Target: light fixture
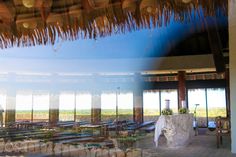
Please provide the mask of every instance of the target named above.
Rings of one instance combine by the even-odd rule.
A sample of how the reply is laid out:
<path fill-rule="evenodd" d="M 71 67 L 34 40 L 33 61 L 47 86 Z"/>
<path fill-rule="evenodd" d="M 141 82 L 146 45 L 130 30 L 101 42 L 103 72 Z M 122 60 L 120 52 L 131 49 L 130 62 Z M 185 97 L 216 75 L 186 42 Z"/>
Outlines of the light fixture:
<path fill-rule="evenodd" d="M 150 7 L 146 7 L 148 8 L 146 9 L 148 13 L 152 13 L 153 10 L 152 7 L 148 6 Z"/>
<path fill-rule="evenodd" d="M 158 2 L 155 0 L 142 0 L 140 4 L 140 10 L 141 12 L 145 12 L 149 14 L 154 14 L 158 12 L 158 8 L 157 10 L 158 6 Z"/>
<path fill-rule="evenodd" d="M 29 23 L 25 22 L 22 24 L 24 28 L 29 28 Z"/>
<path fill-rule="evenodd" d="M 193 0 L 182 0 L 182 2 L 186 4 L 191 2 Z"/>
<path fill-rule="evenodd" d="M 35 4 L 35 0 L 22 0 L 23 5 L 27 8 L 32 8 Z"/>
<path fill-rule="evenodd" d="M 22 24 L 24 28 L 29 29 L 35 29 L 37 26 L 37 22 L 35 21 L 27 21 L 29 22 L 25 22 Z"/>

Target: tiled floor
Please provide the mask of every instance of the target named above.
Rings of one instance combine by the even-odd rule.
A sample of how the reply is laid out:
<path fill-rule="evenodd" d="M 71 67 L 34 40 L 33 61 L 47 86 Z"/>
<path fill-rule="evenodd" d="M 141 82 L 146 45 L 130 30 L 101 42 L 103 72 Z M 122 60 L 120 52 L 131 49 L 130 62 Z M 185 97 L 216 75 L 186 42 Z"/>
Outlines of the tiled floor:
<path fill-rule="evenodd" d="M 214 133 L 212 132 L 207 131 L 206 135 L 202 135 L 194 136 L 190 144 L 187 146 L 183 148 L 175 149 L 168 149 L 164 146 L 163 142 L 160 142 L 161 146 L 157 148 L 155 148 L 155 146 L 153 142 L 153 136 L 150 135 L 149 137 L 144 139 L 136 146 L 144 149 L 144 153 L 143 156 L 146 157 L 236 157 L 236 154 L 232 154 L 230 150 L 230 137 L 223 137 L 223 144 L 218 150 L 216 147 L 216 138 Z"/>

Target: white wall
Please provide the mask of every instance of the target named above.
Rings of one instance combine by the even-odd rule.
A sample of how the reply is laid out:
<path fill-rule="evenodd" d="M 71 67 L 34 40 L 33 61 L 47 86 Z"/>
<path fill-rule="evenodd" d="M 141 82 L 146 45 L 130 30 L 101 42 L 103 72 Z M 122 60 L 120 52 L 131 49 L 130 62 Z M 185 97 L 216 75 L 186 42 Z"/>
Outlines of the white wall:
<path fill-rule="evenodd" d="M 230 66 L 230 93 L 231 99 L 230 97 L 231 107 L 231 125 L 232 133 L 231 138 L 232 143 L 231 147 L 232 153 L 236 153 L 236 93 L 235 95 L 236 91 L 236 1 L 234 0 L 229 0 L 229 42 Z"/>

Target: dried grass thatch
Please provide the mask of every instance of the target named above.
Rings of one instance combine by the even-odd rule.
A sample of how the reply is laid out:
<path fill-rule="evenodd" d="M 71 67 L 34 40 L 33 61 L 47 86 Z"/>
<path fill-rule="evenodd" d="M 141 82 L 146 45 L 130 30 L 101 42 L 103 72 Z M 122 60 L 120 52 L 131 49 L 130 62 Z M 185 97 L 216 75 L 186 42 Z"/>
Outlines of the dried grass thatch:
<path fill-rule="evenodd" d="M 199 16 L 201 9 L 205 16 L 217 16 L 220 9 L 227 16 L 228 5 L 226 0 L 48 0 L 31 0 L 33 5 L 28 5 L 29 8 L 25 7 L 22 0 L 15 0 L 13 1 L 4 1 L 0 2 L 0 47 L 5 48 L 13 46 L 27 46 L 43 44 L 54 44 L 57 38 L 61 38 L 64 40 L 75 40 L 79 38 L 96 38 L 99 36 L 106 36 L 115 33 L 130 31 L 143 28 L 158 27 L 168 24 L 172 18 L 177 21 L 191 20 L 193 11 L 195 16 Z"/>

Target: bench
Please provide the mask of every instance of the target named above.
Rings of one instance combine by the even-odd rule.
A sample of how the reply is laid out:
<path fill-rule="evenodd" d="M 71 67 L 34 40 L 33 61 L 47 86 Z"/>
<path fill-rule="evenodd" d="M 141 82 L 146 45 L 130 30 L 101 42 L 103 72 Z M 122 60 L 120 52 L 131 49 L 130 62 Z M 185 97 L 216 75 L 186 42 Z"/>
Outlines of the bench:
<path fill-rule="evenodd" d="M 150 126 L 144 129 L 146 133 L 147 131 L 148 133 L 154 131 L 155 129 L 155 125 L 151 125 L 153 126 Z"/>
<path fill-rule="evenodd" d="M 155 122 L 153 121 L 146 121 L 148 122 L 139 123 L 141 124 L 136 124 L 128 125 L 126 129 L 127 130 L 133 130 L 133 131 L 147 127 L 151 126 L 149 125 L 154 125 Z"/>

